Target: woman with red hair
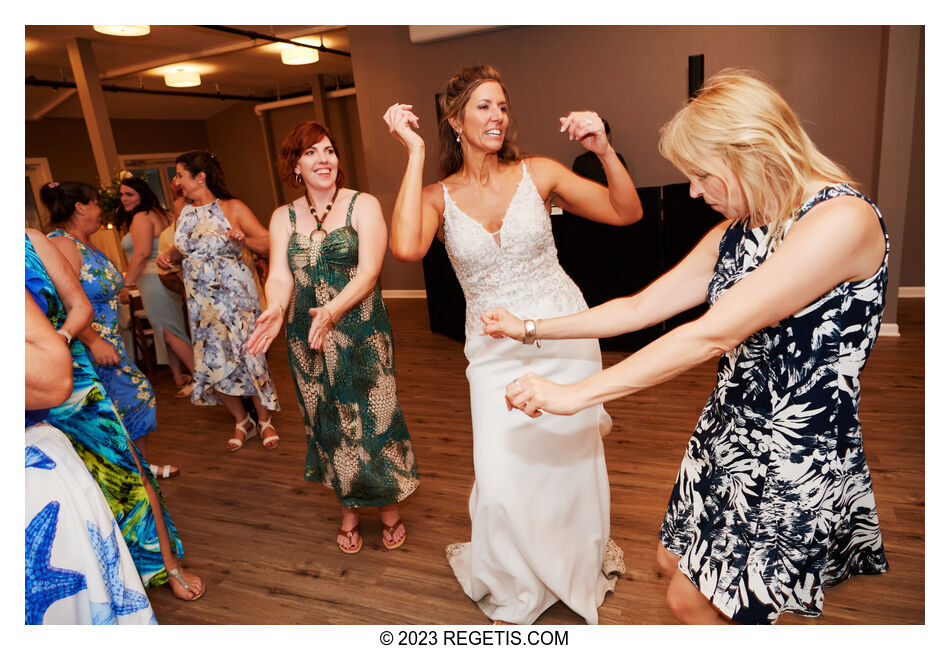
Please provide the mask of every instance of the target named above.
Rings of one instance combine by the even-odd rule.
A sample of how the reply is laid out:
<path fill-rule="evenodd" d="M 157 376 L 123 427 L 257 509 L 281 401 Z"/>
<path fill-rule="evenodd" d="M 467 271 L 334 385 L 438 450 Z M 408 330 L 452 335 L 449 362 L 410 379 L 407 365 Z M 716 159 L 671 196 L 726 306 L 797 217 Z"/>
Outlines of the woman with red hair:
<path fill-rule="evenodd" d="M 414 452 L 396 394 L 391 326 L 377 283 L 387 245 L 387 230 L 377 198 L 345 187 L 338 148 L 325 126 L 310 120 L 293 129 L 281 144 L 280 173 L 287 184 L 305 189 L 304 195 L 274 211 L 270 221 L 271 269 L 264 289 L 268 306 L 257 321 L 246 348 L 251 355 L 265 353 L 278 333 L 287 309 L 286 337 L 289 359 L 307 436 L 306 480 L 319 481 L 334 490 L 343 507 L 343 521 L 336 541 L 343 553 L 356 554 L 364 544 L 359 532 L 359 507 L 378 507 L 383 524 L 382 545 L 391 550 L 405 543 L 406 531 L 400 520 L 396 504 L 412 493 L 418 484 Z"/>

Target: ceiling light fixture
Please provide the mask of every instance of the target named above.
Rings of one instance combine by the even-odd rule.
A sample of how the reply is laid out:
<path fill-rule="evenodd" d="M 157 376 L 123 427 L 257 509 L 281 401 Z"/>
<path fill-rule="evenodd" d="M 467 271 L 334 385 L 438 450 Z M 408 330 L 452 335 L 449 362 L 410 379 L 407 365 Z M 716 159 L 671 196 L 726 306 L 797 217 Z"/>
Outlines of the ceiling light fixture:
<path fill-rule="evenodd" d="M 289 65 L 301 65 L 314 63 L 319 60 L 319 54 L 318 50 L 305 47 L 293 46 L 287 45 L 281 52 L 281 59 L 284 64 Z"/>
<path fill-rule="evenodd" d="M 175 70 L 164 73 L 165 84 L 170 87 L 180 88 L 197 86 L 201 84 L 201 79 L 199 73 L 194 71 L 190 71 L 180 68 Z"/>
<path fill-rule="evenodd" d="M 121 36 L 144 36 L 150 33 L 150 25 L 93 25 L 94 30 L 102 34 Z"/>

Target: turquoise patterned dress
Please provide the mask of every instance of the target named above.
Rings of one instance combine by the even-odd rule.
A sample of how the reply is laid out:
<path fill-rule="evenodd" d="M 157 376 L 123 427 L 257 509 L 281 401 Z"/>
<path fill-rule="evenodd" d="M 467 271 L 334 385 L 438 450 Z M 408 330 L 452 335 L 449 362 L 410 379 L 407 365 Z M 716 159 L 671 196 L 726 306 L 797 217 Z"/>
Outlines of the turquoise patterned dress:
<path fill-rule="evenodd" d="M 720 358 L 717 385 L 710 396 L 687 447 L 660 534 L 662 545 L 681 558 L 677 568 L 723 613 L 738 623 L 774 623 L 783 611 L 818 617 L 822 609 L 825 588 L 858 574 L 880 574 L 888 570 L 858 415 L 861 372 L 877 338 L 883 312 L 888 258 L 887 251 L 876 274 L 862 281 L 841 283 L 800 311 L 755 333 Z M 732 286 L 761 265 L 770 255 L 766 226 L 751 229 L 737 223 L 727 228 L 720 242 L 719 257 L 707 292 L 712 304 Z M 815 205 L 846 195 L 871 201 L 846 184 L 826 187 L 800 207 L 796 219 L 804 218 Z"/>
<path fill-rule="evenodd" d="M 345 225 L 329 232 L 319 243 L 296 231 L 294 205 L 288 205 L 293 232 L 288 245 L 288 262 L 294 277 L 294 289 L 287 313 L 286 338 L 291 369 L 308 439 L 304 479 L 320 482 L 333 489 L 344 507 L 386 506 L 399 502 L 412 493 L 419 483 L 415 458 L 406 423 L 397 399 L 391 327 L 378 285 L 355 307 L 344 313 L 329 334 L 322 350 L 310 349 L 307 338 L 312 319 L 307 310 L 326 304 L 350 282 L 357 270 L 359 242 L 357 231 L 351 226 L 351 214 L 358 192 L 349 203 Z"/>
<path fill-rule="evenodd" d="M 44 420 L 65 434 L 99 486 L 115 518 L 146 588 L 166 583 L 168 579 L 161 556 L 154 517 L 133 454 L 139 457 L 147 479 L 162 505 L 163 518 L 175 555 L 184 557 L 182 545 L 173 523 L 164 506 L 158 484 L 129 437 L 117 411 L 97 376 L 84 347 L 77 339 L 70 346 L 73 362 L 73 393 L 63 404 L 50 410 Z M 66 319 L 66 311 L 41 260 L 27 237 L 25 244 L 25 263 L 43 279 L 43 285 L 39 291 L 46 303 L 46 314 L 53 327 L 58 329 Z"/>
<path fill-rule="evenodd" d="M 215 391 L 234 396 L 258 397 L 267 410 L 279 410 L 275 387 L 264 355 L 247 355 L 244 346 L 261 312 L 259 299 L 253 276 L 242 260 L 242 246 L 226 238 L 230 226 L 219 204 L 215 202 L 202 206 L 186 206 L 179 217 L 175 233 L 175 245 L 184 257 L 181 268 L 188 301 L 188 310 L 194 349 L 195 370 L 192 402 L 201 405 L 215 405 L 221 403 Z"/>
<path fill-rule="evenodd" d="M 156 399 L 149 381 L 129 357 L 118 327 L 118 294 L 124 285 L 123 277 L 115 266 L 101 251 L 86 245 L 62 230 L 54 230 L 47 237 L 64 236 L 73 241 L 82 255 L 82 264 L 79 277 L 83 289 L 92 304 L 94 315 L 91 327 L 102 338 L 114 347 L 119 358 L 119 364 L 112 366 L 97 364 L 87 347 L 87 353 L 106 392 L 116 408 L 130 437 L 135 440 L 156 430 Z"/>

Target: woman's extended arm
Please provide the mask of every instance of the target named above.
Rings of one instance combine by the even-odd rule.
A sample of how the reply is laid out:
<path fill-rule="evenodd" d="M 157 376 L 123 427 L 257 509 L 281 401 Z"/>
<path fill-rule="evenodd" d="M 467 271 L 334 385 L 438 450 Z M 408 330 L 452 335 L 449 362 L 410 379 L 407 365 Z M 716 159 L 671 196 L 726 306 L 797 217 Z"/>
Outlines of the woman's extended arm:
<path fill-rule="evenodd" d="M 439 226 L 439 213 L 431 199 L 432 190 L 424 190 L 422 178 L 425 155 L 425 143 L 412 127 L 419 128 L 418 119 L 411 111 L 411 105 L 397 104 L 389 108 L 384 117 L 392 135 L 406 147 L 408 152 L 408 161 L 393 211 L 389 244 L 397 260 L 409 262 L 421 260 L 426 253 Z"/>
<path fill-rule="evenodd" d="M 875 212 L 859 198 L 843 197 L 815 208 L 790 230 L 784 241 L 764 263 L 727 290 L 705 315 L 668 333 L 616 365 L 570 386 L 562 386 L 532 374 L 509 386 L 506 395 L 509 402 L 535 418 L 541 410 L 565 414 L 636 392 L 670 379 L 693 366 L 731 350 L 750 335 L 799 311 L 842 282 L 860 280 L 874 274 L 871 270 L 879 266 L 884 253 L 884 240 Z"/>
<path fill-rule="evenodd" d="M 269 236 L 270 242 L 270 269 L 265 285 L 265 298 L 268 306 L 257 320 L 253 331 L 249 337 L 245 347 L 248 354 L 258 354 L 266 352 L 278 334 L 293 291 L 294 282 L 288 261 L 287 252 L 291 231 L 288 207 L 282 206 L 273 212 L 270 222 Z"/>
<path fill-rule="evenodd" d="M 337 295 L 323 306 L 309 311 L 314 318 L 311 326 L 309 340 L 312 348 L 320 350 L 326 333 L 343 314 L 359 304 L 374 288 L 377 282 L 386 250 L 386 226 L 378 200 L 373 195 L 361 194 L 355 204 L 351 222 L 359 237 L 358 263 L 356 273 Z"/>
<path fill-rule="evenodd" d="M 70 395 L 73 389 L 72 358 L 64 337 L 57 334 L 28 291 L 25 291 L 25 409 L 51 408 L 63 403 Z"/>
<path fill-rule="evenodd" d="M 704 302 L 708 286 L 718 255 L 719 242 L 729 223 L 724 222 L 712 228 L 676 266 L 636 294 L 612 300 L 577 314 L 536 321 L 536 339 L 603 338 L 640 330 L 658 323 Z M 481 316 L 485 326 L 482 333 L 496 338 L 507 337 L 517 340 L 524 340 L 524 322 L 503 308 L 495 308 Z"/>
<path fill-rule="evenodd" d="M 75 259 L 71 261 L 66 258 L 49 239 L 38 230 L 27 229 L 27 234 L 55 288 L 56 292 L 63 304 L 67 315 L 60 328 L 74 338 L 90 324 L 94 316 L 92 306 L 78 279 L 78 270 L 81 265 L 81 256 L 72 241 L 57 236 L 56 240 L 64 240 L 63 247 L 67 244 L 71 247 Z"/>

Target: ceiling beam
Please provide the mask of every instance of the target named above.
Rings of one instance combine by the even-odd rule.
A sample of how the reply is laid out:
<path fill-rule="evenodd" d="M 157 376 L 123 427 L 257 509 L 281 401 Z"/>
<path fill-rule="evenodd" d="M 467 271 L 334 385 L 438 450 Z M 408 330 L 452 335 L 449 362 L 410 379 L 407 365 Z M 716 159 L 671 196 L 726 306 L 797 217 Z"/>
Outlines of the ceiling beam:
<path fill-rule="evenodd" d="M 137 73 L 156 68 L 198 59 L 221 55 L 262 46 L 252 41 L 239 43 L 183 53 L 173 56 L 114 69 L 100 73 L 99 78 L 105 80 Z M 59 94 L 49 102 L 26 118 L 32 120 L 39 120 L 62 103 L 69 99 L 75 94 L 75 90 L 70 89 Z M 291 39 L 312 34 L 316 32 L 327 32 L 345 27 L 345 25 L 319 25 L 282 33 L 280 38 Z"/>

